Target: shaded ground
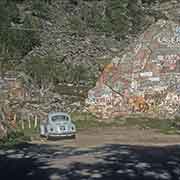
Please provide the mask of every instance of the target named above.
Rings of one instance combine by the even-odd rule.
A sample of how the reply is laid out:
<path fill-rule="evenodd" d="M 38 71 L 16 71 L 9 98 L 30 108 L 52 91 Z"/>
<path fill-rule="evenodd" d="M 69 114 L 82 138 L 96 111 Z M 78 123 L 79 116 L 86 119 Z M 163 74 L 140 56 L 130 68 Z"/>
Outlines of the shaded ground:
<path fill-rule="evenodd" d="M 5 180 L 13 179 L 22 180 L 38 179 L 47 180 L 91 180 L 95 179 L 104 180 L 132 180 L 130 179 L 139 180 L 143 179 L 152 180 L 176 180 L 180 179 L 180 144 L 180 136 L 168 136 L 159 134 L 149 130 L 140 131 L 137 129 L 129 129 L 129 133 L 126 129 L 118 128 L 112 129 L 104 129 L 104 131 L 97 129 L 92 131 L 80 132 L 78 135 L 76 140 L 68 140 L 48 142 L 37 142 L 33 144 L 22 145 L 10 150 L 0 150 L 0 179 Z M 170 141 L 175 145 L 167 145 Z"/>

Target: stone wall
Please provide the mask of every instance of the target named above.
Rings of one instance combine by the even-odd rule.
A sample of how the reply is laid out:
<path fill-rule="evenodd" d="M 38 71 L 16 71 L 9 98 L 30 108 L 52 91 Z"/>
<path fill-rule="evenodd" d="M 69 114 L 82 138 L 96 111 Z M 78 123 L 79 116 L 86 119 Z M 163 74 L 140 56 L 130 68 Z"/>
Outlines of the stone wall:
<path fill-rule="evenodd" d="M 140 36 L 138 40 L 130 45 L 122 56 L 114 58 L 110 64 L 105 67 L 94 88 L 89 91 L 87 102 L 89 111 L 90 111 L 103 118 L 107 118 L 132 113 L 152 113 L 158 115 L 168 115 L 173 116 L 179 112 L 180 102 L 180 25 L 172 21 L 159 20 Z"/>

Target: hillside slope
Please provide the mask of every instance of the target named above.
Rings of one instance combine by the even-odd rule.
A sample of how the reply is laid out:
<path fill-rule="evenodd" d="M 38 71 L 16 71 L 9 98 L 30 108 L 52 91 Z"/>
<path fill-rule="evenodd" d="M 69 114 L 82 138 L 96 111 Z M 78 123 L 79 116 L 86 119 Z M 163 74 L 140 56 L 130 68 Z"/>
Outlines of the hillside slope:
<path fill-rule="evenodd" d="M 6 107 L 6 110 L 15 113 L 17 112 L 24 117 L 37 115 L 41 117 L 48 112 L 54 110 L 58 110 L 70 112 L 83 109 L 84 100 L 87 96 L 88 90 L 94 86 L 96 81 L 106 65 L 115 57 L 120 57 L 126 47 L 131 43 L 152 24 L 156 22 L 160 19 L 169 19 L 178 22 L 180 17 L 179 12 L 178 1 L 166 0 L 158 0 L 154 1 L 146 0 L 136 0 L 132 2 L 131 0 L 67 0 L 18 0 L 14 1 L 6 0 L 1 0 L 0 5 L 0 58 L 1 65 L 0 70 L 2 79 L 7 76 L 16 78 L 21 81 L 22 87 L 16 86 L 9 91 L 4 90 L 1 97 L 2 107 Z M 20 98 L 8 93 L 13 89 L 15 95 L 20 95 Z M 28 97 L 21 96 L 22 94 Z"/>

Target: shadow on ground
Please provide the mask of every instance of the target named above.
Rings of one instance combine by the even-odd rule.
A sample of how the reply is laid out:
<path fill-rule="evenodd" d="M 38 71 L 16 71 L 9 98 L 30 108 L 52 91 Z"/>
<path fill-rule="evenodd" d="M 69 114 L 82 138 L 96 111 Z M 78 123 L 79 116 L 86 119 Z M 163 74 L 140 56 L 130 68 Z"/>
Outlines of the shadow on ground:
<path fill-rule="evenodd" d="M 60 145 L 23 145 L 10 150 L 0 150 L 0 180 L 28 180 L 32 179 L 45 180 L 92 180 L 96 179 L 103 180 L 154 180 L 180 180 L 180 146 L 152 147 L 135 146 L 114 144 L 108 144 L 100 147 L 87 149 L 80 149 L 69 147 L 64 147 Z M 87 162 L 81 160 L 92 156 L 95 160 L 87 160 Z M 54 166 L 49 165 L 51 162 L 59 162 Z M 71 159 L 67 164 L 66 160 L 69 158 Z M 76 157 L 76 160 L 75 160 L 71 157 Z M 64 161 L 66 165 L 64 166 Z"/>

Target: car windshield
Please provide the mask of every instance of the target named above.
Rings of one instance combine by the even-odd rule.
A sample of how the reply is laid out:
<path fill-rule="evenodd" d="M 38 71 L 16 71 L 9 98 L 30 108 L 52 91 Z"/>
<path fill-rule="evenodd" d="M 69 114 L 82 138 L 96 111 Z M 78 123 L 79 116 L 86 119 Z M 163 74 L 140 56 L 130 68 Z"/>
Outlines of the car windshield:
<path fill-rule="evenodd" d="M 51 122 L 57 122 L 64 121 L 68 121 L 69 120 L 68 116 L 62 115 L 54 115 L 56 116 L 52 116 L 51 120 L 53 121 Z"/>

